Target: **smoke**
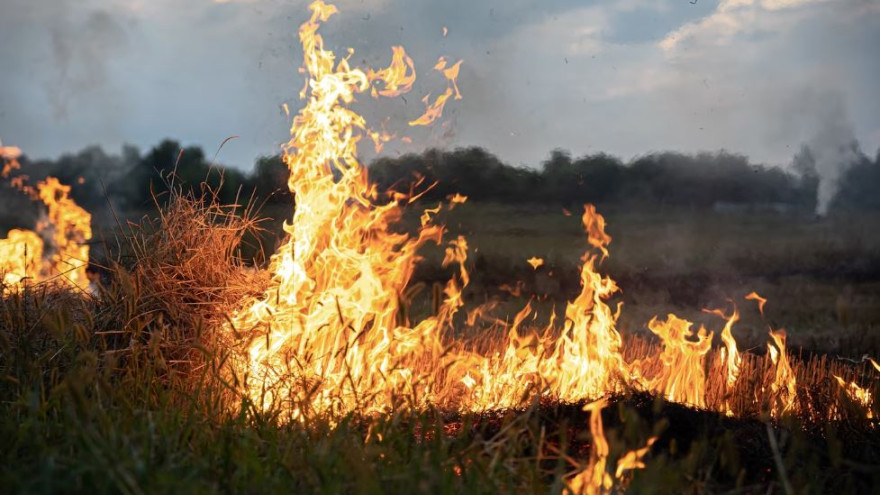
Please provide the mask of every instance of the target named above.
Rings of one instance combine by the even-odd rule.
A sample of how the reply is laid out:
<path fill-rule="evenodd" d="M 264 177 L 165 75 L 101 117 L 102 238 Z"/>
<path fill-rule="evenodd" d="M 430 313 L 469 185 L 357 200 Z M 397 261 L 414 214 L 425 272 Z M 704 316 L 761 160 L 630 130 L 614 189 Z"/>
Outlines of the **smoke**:
<path fill-rule="evenodd" d="M 825 100 L 827 104 L 819 117 L 819 126 L 813 137 L 805 144 L 811 155 L 816 174 L 819 179 L 817 203 L 817 213 L 821 215 L 826 214 L 831 201 L 837 193 L 839 180 L 846 168 L 857 161 L 861 154 L 854 128 L 848 116 L 845 106 L 840 98 L 831 97 Z"/>
<path fill-rule="evenodd" d="M 80 22 L 71 20 L 62 14 L 50 29 L 52 54 L 54 62 L 54 73 L 46 86 L 47 96 L 55 119 L 66 119 L 68 114 L 68 105 L 73 98 L 100 89 L 106 85 L 108 80 L 108 63 L 113 57 L 121 54 L 127 45 L 128 39 L 125 27 L 106 11 L 99 10 L 93 12 Z"/>

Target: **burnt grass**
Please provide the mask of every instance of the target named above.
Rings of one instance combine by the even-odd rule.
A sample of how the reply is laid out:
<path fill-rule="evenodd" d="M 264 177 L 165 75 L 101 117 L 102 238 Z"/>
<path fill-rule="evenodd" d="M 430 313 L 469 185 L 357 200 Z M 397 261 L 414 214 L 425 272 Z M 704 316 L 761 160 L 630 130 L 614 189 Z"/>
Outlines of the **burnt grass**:
<path fill-rule="evenodd" d="M 731 417 L 670 402 L 647 393 L 632 393 L 611 398 L 601 414 L 606 434 L 614 442 L 625 442 L 631 450 L 640 447 L 648 436 L 656 436 L 645 473 L 636 472 L 630 489 L 637 492 L 675 493 L 675 486 L 688 493 L 762 493 L 783 492 L 785 483 L 797 493 L 875 493 L 880 479 L 880 434 L 877 421 L 855 425 L 844 423 L 805 423 L 795 418 L 774 421 Z M 522 454 L 537 457 L 548 474 L 559 461 L 553 452 L 565 452 L 576 459 L 588 459 L 593 445 L 588 425 L 590 413 L 583 410 L 587 402 L 567 403 L 543 400 L 527 409 L 516 409 L 473 414 L 450 414 L 443 417 L 448 434 L 486 440 L 502 435 L 507 426 L 525 416 L 542 430 L 544 445 L 525 444 Z M 770 434 L 776 437 L 776 447 L 771 443 Z M 664 480 L 658 486 L 656 476 Z"/>

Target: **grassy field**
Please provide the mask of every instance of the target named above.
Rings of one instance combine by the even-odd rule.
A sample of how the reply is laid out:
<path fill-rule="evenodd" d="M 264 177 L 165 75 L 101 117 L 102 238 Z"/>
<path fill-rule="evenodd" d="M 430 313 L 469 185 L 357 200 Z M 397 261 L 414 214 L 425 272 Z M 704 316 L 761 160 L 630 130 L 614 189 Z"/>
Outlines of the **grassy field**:
<path fill-rule="evenodd" d="M 857 217 L 821 219 L 773 215 L 721 215 L 710 212 L 684 211 L 625 212 L 604 211 L 612 241 L 604 269 L 619 283 L 625 305 L 623 331 L 638 331 L 650 317 L 672 311 L 698 320 L 701 308 L 728 308 L 730 299 L 743 309 L 743 318 L 737 337 L 753 345 L 764 341 L 766 327 L 752 304 L 742 298 L 754 290 L 768 299 L 767 316 L 772 325 L 790 330 L 793 344 L 850 354 L 880 351 L 875 339 L 880 327 L 880 217 L 868 215 Z M 475 268 L 484 285 L 495 285 L 512 276 L 524 281 L 532 294 L 556 301 L 568 299 L 577 293 L 577 262 L 586 248 L 578 211 L 569 216 L 554 208 L 467 204 L 452 212 L 448 220 L 451 233 L 465 233 L 475 252 Z M 533 255 L 546 259 L 547 265 L 535 271 L 524 261 Z"/>
<path fill-rule="evenodd" d="M 261 282 L 231 268 L 225 249 L 230 241 L 197 221 L 201 216 L 179 213 L 171 224 L 159 222 L 128 232 L 126 258 L 119 266 L 104 262 L 107 284 L 97 297 L 43 287 L 3 296 L 0 316 L 0 492 L 13 493 L 560 493 L 574 474 L 585 468 L 593 440 L 580 404 L 525 403 L 515 410 L 463 415 L 441 410 L 401 411 L 374 417 L 318 415 L 301 422 L 283 422 L 280 411 L 264 411 L 232 395 L 217 366 L 226 358 L 222 339 L 211 331 L 241 296 L 259 288 Z M 789 329 L 792 345 L 852 357 L 877 350 L 880 319 L 880 231 L 877 217 L 822 219 L 658 211 L 647 214 L 605 210 L 613 240 L 605 268 L 622 286 L 624 337 L 642 333 L 649 316 L 674 312 L 720 328 L 718 321 L 699 312 L 704 307 L 724 307 L 731 298 L 742 308 L 743 320 L 734 332 L 744 348 L 765 346 L 767 325 Z M 612 460 L 658 436 L 643 469 L 632 472 L 627 493 L 871 493 L 880 482 L 880 442 L 875 423 L 806 425 L 795 420 L 730 419 L 627 392 L 613 399 L 603 414 Z M 470 307 L 495 298 L 503 314 L 511 315 L 532 297 L 546 313 L 577 294 L 577 263 L 586 246 L 577 211 L 568 217 L 555 207 L 464 204 L 445 216 L 451 234 L 468 236 L 473 282 L 464 294 Z M 435 251 L 428 251 L 416 280 L 429 284 L 447 279 Z M 766 322 L 743 296 L 754 289 L 769 299 Z M 535 270 L 524 261 L 533 255 L 546 259 L 547 265 Z M 501 288 L 522 283 L 519 297 Z M 237 273 L 235 283 L 218 281 L 223 274 Z M 199 256 L 184 259 L 179 254 L 192 248 Z M 264 213 L 284 218 L 283 209 Z"/>
<path fill-rule="evenodd" d="M 745 348 L 759 347 L 765 344 L 767 325 L 789 331 L 791 346 L 852 357 L 880 354 L 880 214 L 825 218 L 760 213 L 721 214 L 701 211 L 671 210 L 636 211 L 598 208 L 608 221 L 607 231 L 613 239 L 603 270 L 619 283 L 624 309 L 621 318 L 622 333 L 641 333 L 652 316 L 673 312 L 718 330 L 718 320 L 703 314 L 702 309 L 730 308 L 731 301 L 741 310 L 742 319 L 733 332 Z M 547 315 L 554 307 L 560 309 L 579 292 L 579 260 L 587 248 L 578 210 L 568 211 L 556 206 L 467 203 L 439 216 L 448 228 L 447 238 L 463 235 L 468 239 L 472 285 L 464 292 L 470 306 L 497 299 L 501 314 L 513 315 L 532 297 Z M 440 269 L 441 249 L 426 249 L 426 262 L 417 270 L 416 279 L 430 283 L 444 283 L 451 272 Z M 288 213 L 287 208 L 270 208 L 264 213 L 277 219 L 266 224 L 270 232 L 280 230 L 280 222 Z M 742 298 L 753 291 L 768 299 L 765 318 L 760 316 L 756 304 Z M 436 205 L 413 207 L 404 221 L 411 232 L 417 227 L 419 209 Z M 534 256 L 546 261 L 537 271 L 525 261 Z M 512 296 L 505 286 L 514 288 L 521 283 L 520 296 Z M 270 235 L 265 242 L 270 248 L 277 239 Z"/>

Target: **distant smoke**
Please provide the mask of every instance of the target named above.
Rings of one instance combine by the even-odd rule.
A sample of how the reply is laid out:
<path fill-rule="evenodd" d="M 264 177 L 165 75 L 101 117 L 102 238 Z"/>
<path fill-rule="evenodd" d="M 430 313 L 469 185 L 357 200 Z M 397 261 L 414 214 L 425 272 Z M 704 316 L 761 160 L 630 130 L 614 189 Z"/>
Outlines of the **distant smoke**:
<path fill-rule="evenodd" d="M 54 77 L 47 85 L 47 95 L 56 119 L 67 119 L 69 100 L 81 93 L 92 91 L 107 83 L 107 62 L 125 47 L 128 39 L 124 27 L 106 11 L 94 11 L 82 22 L 70 21 L 61 15 L 58 22 L 50 28 L 52 52 L 55 63 Z"/>
<path fill-rule="evenodd" d="M 823 215 L 827 213 L 829 205 L 838 189 L 838 181 L 847 167 L 856 162 L 861 153 L 853 126 L 849 119 L 844 105 L 839 98 L 831 98 L 822 114 L 818 130 L 806 145 L 812 157 L 816 173 L 819 179 L 817 213 Z"/>

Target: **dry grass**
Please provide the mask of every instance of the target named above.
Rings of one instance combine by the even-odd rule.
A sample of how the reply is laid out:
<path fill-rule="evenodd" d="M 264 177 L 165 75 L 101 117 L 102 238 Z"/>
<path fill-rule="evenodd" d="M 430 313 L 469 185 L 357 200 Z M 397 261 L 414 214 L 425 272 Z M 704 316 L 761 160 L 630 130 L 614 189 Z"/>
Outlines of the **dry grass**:
<path fill-rule="evenodd" d="M 309 493 L 560 493 L 565 477 L 577 468 L 585 450 L 567 450 L 571 439 L 582 447 L 590 445 L 583 418 L 547 418 L 535 407 L 498 413 L 497 430 L 466 419 L 450 427 L 446 413 L 435 411 L 400 411 L 382 417 L 310 418 L 309 425 L 276 423 L 272 412 L 228 407 L 234 386 L 224 383 L 223 363 L 233 351 L 221 332 L 226 317 L 243 298 L 262 293 L 268 280 L 241 260 L 241 239 L 261 226 L 252 211 L 175 194 L 158 204 L 159 214 L 119 227 L 115 257 L 106 263 L 95 295 L 43 284 L 12 291 L 0 300 L 0 439 L 0 486 L 12 493 L 275 493 L 282 491 Z M 751 464 L 740 459 L 757 451 L 738 444 L 736 433 L 766 435 L 761 422 L 724 424 L 732 436 L 704 426 L 717 424 L 717 415 L 688 416 L 672 405 L 649 407 L 679 410 L 664 420 L 644 420 L 645 410 L 622 403 L 605 415 L 615 417 L 607 431 L 614 456 L 643 444 L 648 435 L 662 435 L 645 470 L 635 473 L 633 492 L 712 493 L 749 490 L 764 493 L 781 487 L 782 474 L 764 470 L 771 462 Z M 866 385 L 877 378 L 859 367 L 822 358 L 792 363 L 814 409 L 836 407 L 871 448 L 853 457 L 834 446 L 835 435 L 779 443 L 781 470 L 786 470 L 795 490 L 869 491 L 875 479 L 861 471 L 877 465 L 874 426 L 856 420 L 856 407 L 849 410 L 827 382 L 831 370 Z M 765 382 L 769 368 L 760 355 L 747 355 L 743 373 Z M 628 359 L 656 353 L 656 344 L 627 337 Z M 716 357 L 709 359 L 710 402 L 721 399 Z M 747 400 L 749 391 L 743 387 L 739 410 L 760 418 L 762 399 Z M 676 443 L 683 431 L 690 432 L 689 443 Z"/>

